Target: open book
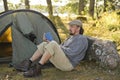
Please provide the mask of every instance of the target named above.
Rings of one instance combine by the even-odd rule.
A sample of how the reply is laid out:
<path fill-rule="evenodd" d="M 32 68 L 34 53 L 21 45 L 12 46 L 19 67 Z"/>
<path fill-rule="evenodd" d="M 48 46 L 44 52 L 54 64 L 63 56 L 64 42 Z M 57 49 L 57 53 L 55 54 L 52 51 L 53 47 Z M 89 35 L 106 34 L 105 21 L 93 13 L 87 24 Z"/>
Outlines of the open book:
<path fill-rule="evenodd" d="M 54 40 L 53 39 L 53 37 L 51 33 L 52 32 L 47 32 L 46 34 L 45 32 L 45 38 L 50 41 Z"/>

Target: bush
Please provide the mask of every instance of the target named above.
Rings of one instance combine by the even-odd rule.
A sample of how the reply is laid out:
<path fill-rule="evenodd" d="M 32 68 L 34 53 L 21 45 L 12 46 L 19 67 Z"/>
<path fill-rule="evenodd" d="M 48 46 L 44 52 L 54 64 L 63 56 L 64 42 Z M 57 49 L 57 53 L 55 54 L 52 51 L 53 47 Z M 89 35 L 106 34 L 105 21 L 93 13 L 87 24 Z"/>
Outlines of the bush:
<path fill-rule="evenodd" d="M 112 25 L 108 25 L 108 30 L 111 31 L 116 31 L 120 30 L 120 25 L 114 25 L 116 24 Z"/>
<path fill-rule="evenodd" d="M 104 27 L 108 28 L 109 31 L 116 31 L 120 30 L 120 16 L 115 13 L 117 12 L 112 12 L 110 13 L 106 13 L 102 14 L 102 18 L 99 20 L 97 21 L 101 24 L 99 25 L 104 25 Z"/>
<path fill-rule="evenodd" d="M 120 33 L 114 33 L 113 35 L 112 33 L 112 37 L 113 41 L 115 41 L 118 47 L 119 45 L 120 47 Z"/>

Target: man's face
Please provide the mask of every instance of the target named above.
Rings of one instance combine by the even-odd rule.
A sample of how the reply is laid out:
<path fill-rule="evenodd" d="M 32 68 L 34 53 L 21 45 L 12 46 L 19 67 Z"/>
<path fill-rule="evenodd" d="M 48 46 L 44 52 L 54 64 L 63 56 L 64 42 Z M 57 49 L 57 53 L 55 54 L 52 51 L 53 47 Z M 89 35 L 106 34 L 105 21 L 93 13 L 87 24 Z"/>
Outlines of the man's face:
<path fill-rule="evenodd" d="M 80 28 L 75 25 L 69 25 L 69 34 L 72 35 L 76 35 L 74 34 L 79 33 Z"/>

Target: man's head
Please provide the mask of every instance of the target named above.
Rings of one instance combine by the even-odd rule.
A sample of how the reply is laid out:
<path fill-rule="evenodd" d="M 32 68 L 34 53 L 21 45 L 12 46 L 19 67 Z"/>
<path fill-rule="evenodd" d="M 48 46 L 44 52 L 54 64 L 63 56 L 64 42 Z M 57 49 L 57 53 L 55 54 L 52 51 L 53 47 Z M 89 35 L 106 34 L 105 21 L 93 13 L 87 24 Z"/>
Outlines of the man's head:
<path fill-rule="evenodd" d="M 82 22 L 79 20 L 74 20 L 68 23 L 69 24 L 69 28 L 70 34 L 71 35 L 83 34 L 84 31 L 82 27 Z"/>

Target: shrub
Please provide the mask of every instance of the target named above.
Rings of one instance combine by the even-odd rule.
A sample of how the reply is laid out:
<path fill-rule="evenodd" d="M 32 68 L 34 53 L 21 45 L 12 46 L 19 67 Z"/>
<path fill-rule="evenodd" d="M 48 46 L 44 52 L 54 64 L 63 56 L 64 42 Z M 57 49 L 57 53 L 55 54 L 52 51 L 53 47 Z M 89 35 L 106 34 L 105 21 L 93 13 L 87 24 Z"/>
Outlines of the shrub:
<path fill-rule="evenodd" d="M 109 31 L 116 31 L 120 30 L 120 16 L 115 13 L 117 12 L 112 12 L 110 13 L 106 13 L 102 14 L 102 17 L 99 21 L 100 25 L 104 25 L 104 27 L 108 28 Z"/>

